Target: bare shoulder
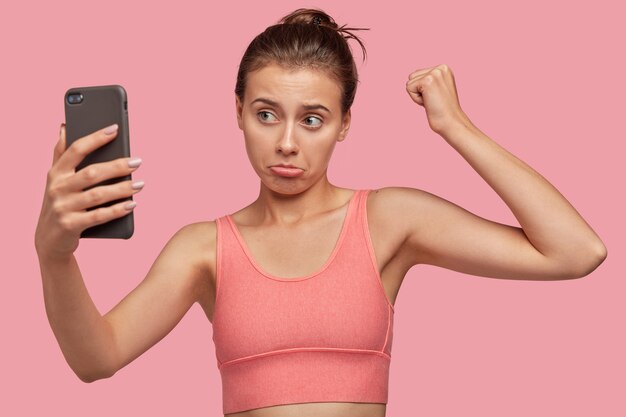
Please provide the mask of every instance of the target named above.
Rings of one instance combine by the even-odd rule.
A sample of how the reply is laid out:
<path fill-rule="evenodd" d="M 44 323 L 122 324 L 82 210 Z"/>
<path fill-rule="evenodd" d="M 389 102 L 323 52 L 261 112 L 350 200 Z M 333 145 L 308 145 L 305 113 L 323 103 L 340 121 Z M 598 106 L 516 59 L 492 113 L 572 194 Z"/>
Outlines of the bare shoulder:
<path fill-rule="evenodd" d="M 215 270 L 215 259 L 217 235 L 217 226 L 215 221 L 203 221 L 188 224 L 180 228 L 176 234 L 181 243 L 187 249 L 189 254 L 193 257 L 194 264 L 208 272 L 212 277 Z"/>
<path fill-rule="evenodd" d="M 430 198 L 428 193 L 418 189 L 399 187 L 386 187 L 378 189 L 374 189 L 369 193 L 367 203 L 367 219 L 371 238 L 379 265 L 382 271 L 387 265 L 400 265 L 401 269 L 408 270 L 413 264 L 403 252 L 407 249 L 405 244 L 414 228 L 419 226 L 421 216 L 415 214 L 420 212 L 419 206 L 423 204 L 423 200 Z"/>
<path fill-rule="evenodd" d="M 385 187 L 372 190 L 368 199 L 368 209 L 371 200 L 373 209 L 378 208 L 391 209 L 395 208 L 402 209 L 406 203 L 413 203 L 414 205 L 416 199 L 428 198 L 429 193 L 423 190 L 414 188 L 393 186 L 395 187 Z"/>
<path fill-rule="evenodd" d="M 402 238 L 406 238 L 408 229 L 400 226 L 406 222 L 406 217 L 407 213 L 414 213 L 437 197 L 423 190 L 405 187 L 385 187 L 378 189 L 373 189 L 368 196 L 367 206 L 368 218 L 370 225 L 379 225 L 386 228 L 392 227 L 396 233 L 400 234 Z M 398 225 L 398 227 L 393 227 L 394 225 Z"/>
<path fill-rule="evenodd" d="M 181 227 L 177 232 L 181 239 L 188 244 L 197 247 L 195 248 L 203 247 L 205 248 L 213 246 L 214 248 L 216 241 L 216 233 L 217 227 L 215 221 L 203 221 L 188 224 Z"/>

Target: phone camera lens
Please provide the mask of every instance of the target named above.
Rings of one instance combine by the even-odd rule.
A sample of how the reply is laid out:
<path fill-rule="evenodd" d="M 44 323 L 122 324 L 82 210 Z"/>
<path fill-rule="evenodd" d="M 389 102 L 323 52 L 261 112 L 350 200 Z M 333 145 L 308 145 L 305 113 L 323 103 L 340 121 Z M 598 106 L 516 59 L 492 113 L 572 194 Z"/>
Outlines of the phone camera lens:
<path fill-rule="evenodd" d="M 79 93 L 75 94 L 72 94 L 68 95 L 68 103 L 70 104 L 74 104 L 81 103 L 83 99 L 83 95 Z"/>

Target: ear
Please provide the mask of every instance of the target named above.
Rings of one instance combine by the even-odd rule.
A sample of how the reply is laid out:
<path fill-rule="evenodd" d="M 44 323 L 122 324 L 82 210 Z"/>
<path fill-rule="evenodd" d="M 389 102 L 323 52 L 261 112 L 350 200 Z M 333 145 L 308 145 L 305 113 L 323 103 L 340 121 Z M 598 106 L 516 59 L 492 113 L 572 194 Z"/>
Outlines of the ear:
<path fill-rule="evenodd" d="M 337 140 L 339 141 L 343 141 L 347 135 L 348 131 L 350 127 L 351 119 L 351 109 L 349 109 L 343 117 L 342 122 L 342 127 Z"/>
<path fill-rule="evenodd" d="M 239 128 L 243 130 L 242 114 L 243 106 L 242 102 L 238 96 L 236 96 L 236 110 L 237 120 Z"/>

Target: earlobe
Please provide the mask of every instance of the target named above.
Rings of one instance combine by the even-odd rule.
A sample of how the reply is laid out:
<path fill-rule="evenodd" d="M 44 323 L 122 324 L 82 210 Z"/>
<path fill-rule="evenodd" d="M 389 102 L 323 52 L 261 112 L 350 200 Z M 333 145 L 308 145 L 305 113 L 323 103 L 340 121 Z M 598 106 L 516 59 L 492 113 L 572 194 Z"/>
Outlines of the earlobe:
<path fill-rule="evenodd" d="M 242 104 L 240 99 L 237 95 L 236 98 L 236 110 L 237 122 L 240 129 L 243 130 L 242 115 Z"/>
<path fill-rule="evenodd" d="M 349 109 L 343 117 L 342 124 L 342 128 L 339 135 L 338 140 L 338 141 L 342 141 L 346 138 L 348 131 L 350 127 L 351 119 L 351 109 Z"/>

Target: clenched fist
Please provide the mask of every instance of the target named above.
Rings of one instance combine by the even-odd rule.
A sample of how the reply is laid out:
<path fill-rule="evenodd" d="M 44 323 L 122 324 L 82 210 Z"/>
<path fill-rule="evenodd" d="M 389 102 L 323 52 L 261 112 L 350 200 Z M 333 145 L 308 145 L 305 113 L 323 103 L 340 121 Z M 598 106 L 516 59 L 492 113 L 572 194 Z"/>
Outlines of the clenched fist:
<path fill-rule="evenodd" d="M 412 100 L 425 109 L 429 125 L 434 132 L 444 136 L 453 129 L 460 125 L 467 125 L 471 123 L 461 108 L 458 98 L 453 72 L 447 65 L 443 64 L 437 66 L 417 70 L 410 74 L 406 86 L 407 91 Z"/>

